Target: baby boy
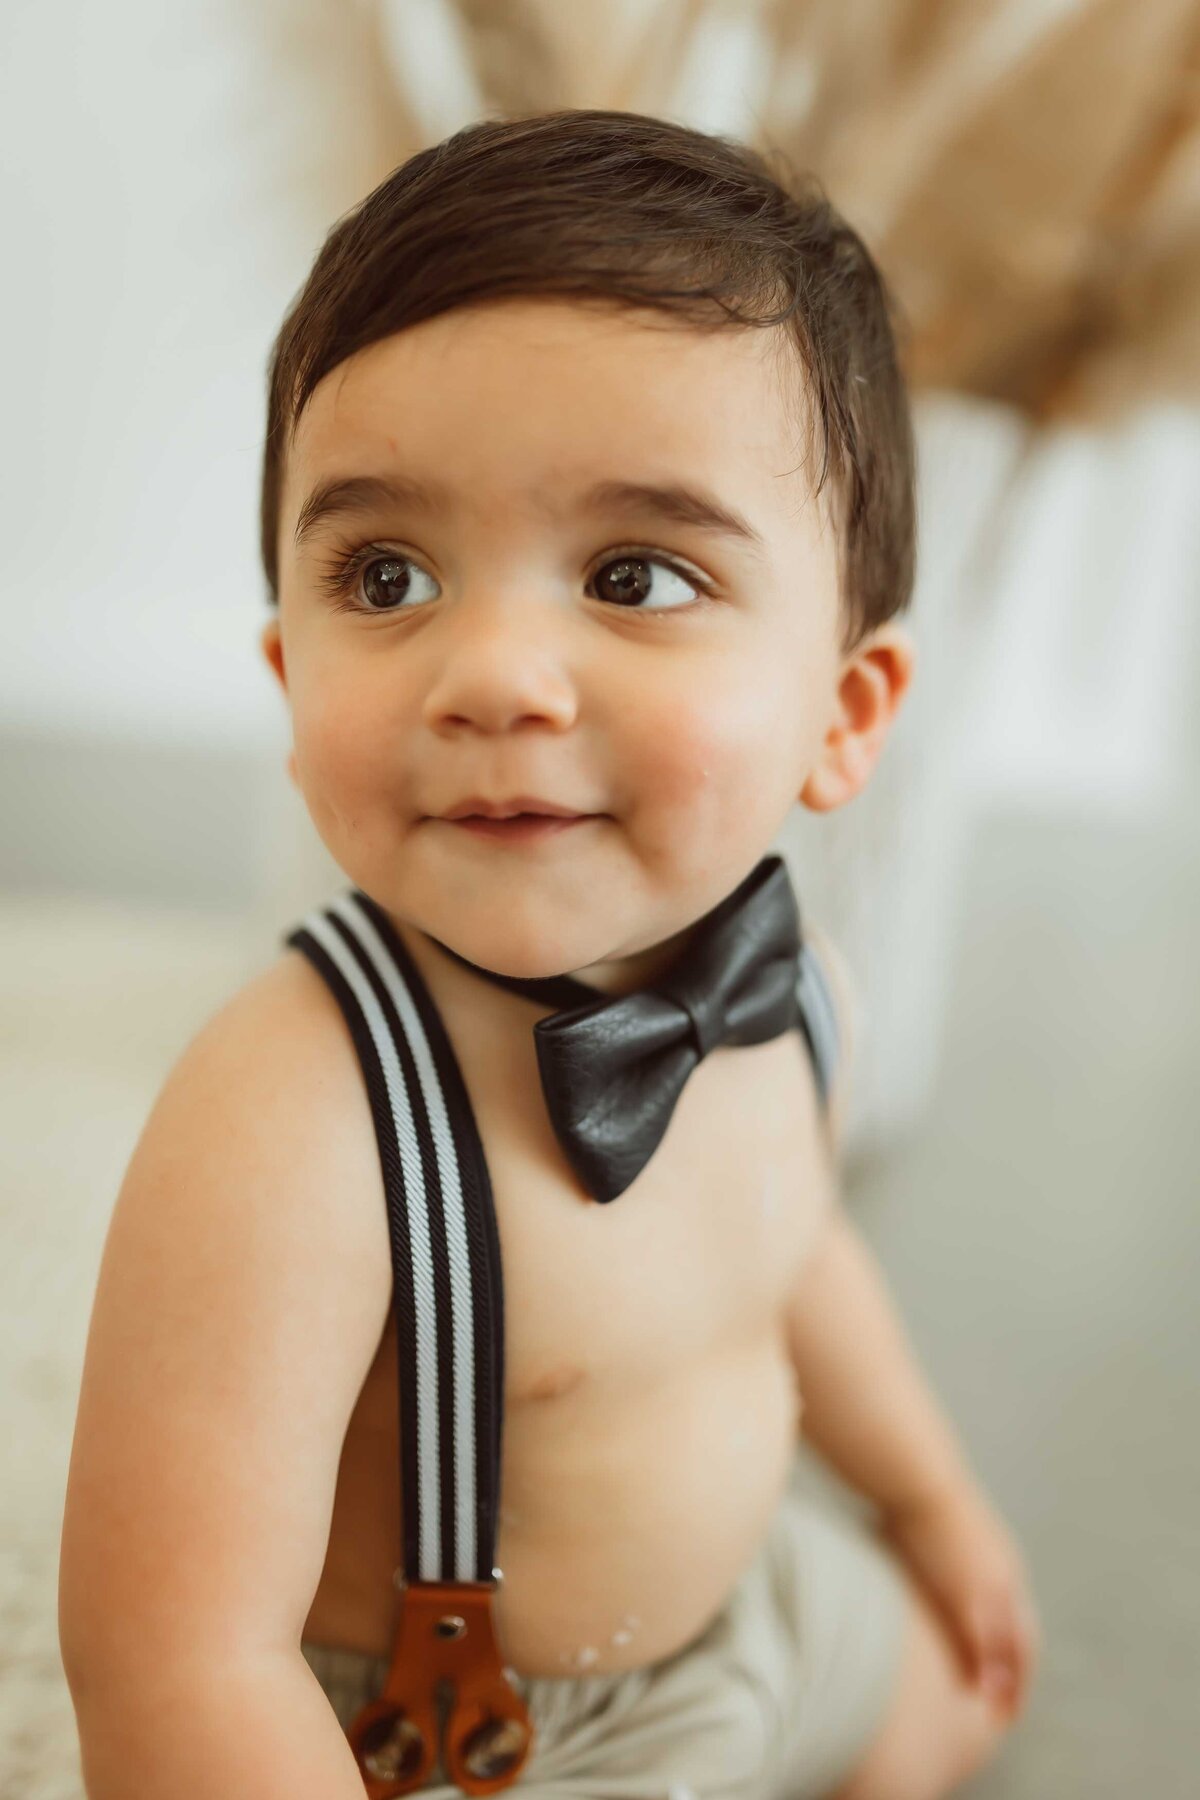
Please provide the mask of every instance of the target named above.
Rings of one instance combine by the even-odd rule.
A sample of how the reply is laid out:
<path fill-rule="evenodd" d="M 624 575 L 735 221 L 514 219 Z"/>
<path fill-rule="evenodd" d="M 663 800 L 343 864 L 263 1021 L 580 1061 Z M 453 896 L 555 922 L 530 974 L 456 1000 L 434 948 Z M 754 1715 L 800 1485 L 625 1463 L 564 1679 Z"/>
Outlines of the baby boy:
<path fill-rule="evenodd" d="M 828 812 L 867 783 L 912 675 L 913 645 L 899 623 L 913 579 L 913 447 L 884 288 L 866 249 L 814 185 L 785 184 L 748 148 L 640 114 L 574 111 L 478 124 L 407 161 L 332 230 L 282 327 L 272 360 L 261 537 L 273 612 L 261 641 L 291 713 L 291 771 L 322 841 L 421 979 L 453 1045 L 486 1155 L 503 1260 L 507 1356 L 493 1620 L 498 1648 L 536 1730 L 517 1784 L 540 1794 L 933 1800 L 982 1765 L 1024 1704 L 1038 1633 L 1021 1556 L 920 1375 L 872 1260 L 836 1193 L 849 1049 L 846 981 L 834 948 L 800 910 L 836 1019 L 831 1079 L 791 1029 L 708 1047 L 680 1090 L 661 1138 L 611 1204 L 589 1194 L 549 1118 L 532 1027 L 555 1011 L 519 983 L 569 975 L 607 998 L 653 991 L 761 862 L 794 805 Z M 288 947 L 201 1028 L 169 1074 L 132 1157 L 104 1248 L 72 1454 L 60 1577 L 60 1633 L 91 1800 L 354 1800 L 364 1781 L 345 1728 L 384 1683 L 396 1630 L 402 1514 L 393 1282 L 376 1121 L 344 1010 L 311 961 Z M 788 1491 L 798 1431 L 878 1513 L 869 1531 Z"/>

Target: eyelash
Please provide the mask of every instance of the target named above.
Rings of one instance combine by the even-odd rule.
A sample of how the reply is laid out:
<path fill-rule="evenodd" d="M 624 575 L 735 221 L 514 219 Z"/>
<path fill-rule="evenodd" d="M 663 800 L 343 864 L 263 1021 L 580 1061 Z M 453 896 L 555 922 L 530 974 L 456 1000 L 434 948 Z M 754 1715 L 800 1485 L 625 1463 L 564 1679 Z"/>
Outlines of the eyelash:
<path fill-rule="evenodd" d="M 374 560 L 392 560 L 410 562 L 419 567 L 415 558 L 376 544 L 367 544 L 348 552 L 343 548 L 322 566 L 317 582 L 321 589 L 333 602 L 335 610 L 370 617 L 390 617 L 403 610 L 422 610 L 419 608 L 375 609 L 356 603 L 351 590 L 362 572 Z M 612 563 L 623 559 L 647 561 L 666 568 L 700 591 L 703 596 L 711 598 L 712 590 L 689 570 L 669 557 L 659 555 L 640 547 L 626 547 L 609 553 L 596 567 L 596 572 Z M 614 609 L 639 619 L 656 619 L 680 613 L 690 616 L 703 605 L 701 600 L 657 610 L 634 607 Z"/>

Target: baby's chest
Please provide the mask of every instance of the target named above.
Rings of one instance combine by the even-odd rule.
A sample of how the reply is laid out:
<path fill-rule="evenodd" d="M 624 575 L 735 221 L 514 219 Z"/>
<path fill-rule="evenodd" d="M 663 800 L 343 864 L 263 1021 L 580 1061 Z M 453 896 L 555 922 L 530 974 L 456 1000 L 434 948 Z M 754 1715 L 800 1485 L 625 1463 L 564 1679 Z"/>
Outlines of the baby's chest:
<path fill-rule="evenodd" d="M 798 1033 L 766 1043 L 714 1052 L 696 1069 L 677 1101 L 667 1133 L 632 1185 L 613 1201 L 600 1205 L 584 1193 L 556 1143 L 535 1079 L 533 1093 L 510 1079 L 495 1082 L 465 1070 L 492 1181 L 504 1277 L 507 1402 L 549 1398 L 583 1386 L 615 1393 L 668 1381 L 712 1355 L 760 1341 L 776 1327 L 832 1192 L 811 1073 Z"/>

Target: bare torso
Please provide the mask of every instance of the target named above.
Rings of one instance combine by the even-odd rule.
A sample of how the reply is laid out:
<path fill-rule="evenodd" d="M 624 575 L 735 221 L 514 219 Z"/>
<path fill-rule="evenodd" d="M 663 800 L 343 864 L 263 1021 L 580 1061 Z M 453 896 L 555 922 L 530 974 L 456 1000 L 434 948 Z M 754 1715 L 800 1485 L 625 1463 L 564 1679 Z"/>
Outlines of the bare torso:
<path fill-rule="evenodd" d="M 503 1261 L 506 1362 L 500 1506 L 495 1561 L 504 1574 L 492 1610 L 502 1657 L 521 1674 L 548 1676 L 615 1671 L 662 1660 L 693 1639 L 720 1607 L 759 1547 L 788 1481 L 801 1406 L 788 1351 L 785 1307 L 833 1195 L 833 1184 L 806 1044 L 795 1030 L 766 1044 L 714 1050 L 694 1072 L 677 1103 L 667 1135 L 632 1187 L 607 1206 L 584 1196 L 559 1150 L 542 1101 L 531 1027 L 540 1010 L 457 965 L 407 931 L 404 935 L 445 1021 L 474 1108 L 491 1175 Z M 390 1657 L 398 1600 L 392 1577 L 401 1559 L 396 1334 L 388 1322 L 344 1441 L 325 1567 L 306 1622 L 304 1638 Z"/>

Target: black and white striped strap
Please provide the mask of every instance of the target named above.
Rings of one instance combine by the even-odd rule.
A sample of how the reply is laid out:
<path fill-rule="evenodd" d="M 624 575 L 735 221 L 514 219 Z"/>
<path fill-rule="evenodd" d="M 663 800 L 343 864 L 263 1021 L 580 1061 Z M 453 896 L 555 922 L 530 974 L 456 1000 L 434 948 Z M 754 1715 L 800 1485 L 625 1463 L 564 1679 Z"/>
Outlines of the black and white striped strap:
<path fill-rule="evenodd" d="M 409 1580 L 452 1582 L 492 1579 L 501 1459 L 504 1334 L 502 1267 L 490 1178 L 466 1089 L 449 1039 L 416 966 L 380 907 L 354 888 L 306 916 L 284 941 L 304 954 L 330 986 L 348 1025 L 365 1077 L 378 1142 L 388 1213 L 400 1377 L 400 1432 L 405 1574 Z"/>

